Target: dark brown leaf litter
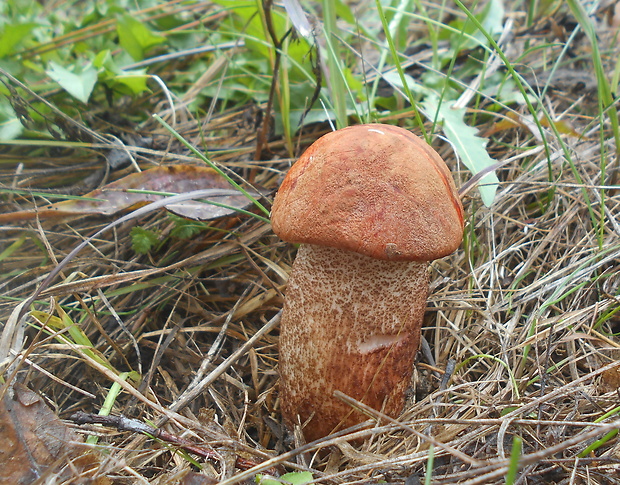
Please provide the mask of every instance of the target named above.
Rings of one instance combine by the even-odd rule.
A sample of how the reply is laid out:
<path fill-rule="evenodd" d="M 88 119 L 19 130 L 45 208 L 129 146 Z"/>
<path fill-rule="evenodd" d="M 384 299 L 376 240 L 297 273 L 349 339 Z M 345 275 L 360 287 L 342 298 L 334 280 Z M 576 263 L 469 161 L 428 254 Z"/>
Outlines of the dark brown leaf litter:
<path fill-rule="evenodd" d="M 82 437 L 61 421 L 45 403 L 41 397 L 21 384 L 16 384 L 13 388 L 7 389 L 0 404 L 0 479 L 0 483 L 11 484 L 30 484 L 38 481 L 59 483 L 71 479 L 77 475 L 96 485 L 106 485 L 112 482 L 102 476 L 97 477 L 100 464 L 97 455 L 84 446 Z"/>

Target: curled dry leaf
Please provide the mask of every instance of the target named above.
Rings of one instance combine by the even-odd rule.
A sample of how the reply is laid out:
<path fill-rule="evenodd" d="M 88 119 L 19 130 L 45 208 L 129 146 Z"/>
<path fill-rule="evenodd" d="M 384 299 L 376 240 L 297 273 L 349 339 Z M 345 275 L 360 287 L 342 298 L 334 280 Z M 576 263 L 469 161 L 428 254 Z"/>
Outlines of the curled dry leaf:
<path fill-rule="evenodd" d="M 85 214 L 112 215 L 125 210 L 149 204 L 166 196 L 162 195 L 134 191 L 169 193 L 182 193 L 204 189 L 213 189 L 212 194 L 208 196 L 208 201 L 227 206 L 223 207 L 198 200 L 172 204 L 166 207 L 169 211 L 186 218 L 197 220 L 208 220 L 230 215 L 237 209 L 244 209 L 252 205 L 247 197 L 238 191 L 233 189 L 227 180 L 211 168 L 188 165 L 158 166 L 157 167 L 129 175 L 86 194 L 82 198 L 64 201 L 44 206 L 34 210 L 0 214 L 0 223 L 39 219 L 60 218 Z M 255 192 L 249 192 L 254 197 L 260 196 Z"/>
<path fill-rule="evenodd" d="M 84 448 L 80 447 L 81 437 L 65 425 L 44 402 L 40 396 L 21 384 L 16 384 L 10 392 L 6 392 L 0 404 L 0 474 L 0 483 L 13 484 L 22 484 L 31 483 L 43 477 L 54 475 L 67 480 L 75 472 L 88 474 L 88 470 L 97 470 L 99 463 L 92 453 L 84 453 Z M 99 485 L 105 485 L 111 482 L 104 478 L 99 478 L 94 482 Z M 72 466 L 66 466 L 70 461 Z"/>

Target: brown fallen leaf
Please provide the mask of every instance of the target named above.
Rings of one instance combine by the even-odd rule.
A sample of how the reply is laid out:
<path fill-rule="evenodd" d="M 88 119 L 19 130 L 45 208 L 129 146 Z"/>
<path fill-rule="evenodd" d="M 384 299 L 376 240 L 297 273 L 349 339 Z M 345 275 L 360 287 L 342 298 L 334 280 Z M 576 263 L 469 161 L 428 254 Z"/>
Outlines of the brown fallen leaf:
<path fill-rule="evenodd" d="M 212 478 L 200 473 L 192 472 L 188 472 L 183 478 L 180 485 L 215 485 L 220 482 L 216 479 Z"/>
<path fill-rule="evenodd" d="M 4 399 L 0 403 L 0 465 L 0 484 L 29 484 L 42 477 L 54 475 L 62 480 L 67 479 L 77 472 L 83 474 L 87 470 L 95 471 L 98 466 L 96 458 L 89 453 L 84 453 L 84 448 L 79 445 L 82 441 L 81 437 L 62 422 L 44 402 L 40 396 L 21 384 L 15 384 L 11 391 L 5 393 Z M 94 482 L 99 485 L 110 483 L 106 478 L 100 477 Z M 73 466 L 66 467 L 70 460 Z"/>
<path fill-rule="evenodd" d="M 483 136 L 488 137 L 497 133 L 518 127 L 521 127 L 530 130 L 536 136 L 540 136 L 534 120 L 531 116 L 527 116 L 512 112 L 508 112 L 505 117 L 495 123 L 485 132 Z M 577 132 L 567 120 L 559 120 L 550 122 L 549 119 L 541 115 L 539 121 L 542 126 L 548 128 L 553 124 L 559 133 L 569 135 L 578 138 L 584 136 Z"/>
<path fill-rule="evenodd" d="M 237 209 L 245 209 L 251 205 L 251 201 L 239 191 L 233 189 L 227 180 L 211 168 L 188 165 L 173 165 L 156 167 L 137 173 L 131 174 L 86 194 L 81 198 L 64 201 L 47 205 L 31 210 L 0 214 L 0 223 L 5 223 L 36 219 L 53 219 L 86 214 L 112 215 L 124 210 L 141 206 L 163 199 L 165 195 L 135 191 L 167 193 L 184 193 L 202 189 L 213 189 L 205 199 L 218 204 L 222 204 L 230 208 L 199 201 L 189 201 L 168 205 L 166 209 L 180 216 L 197 220 L 209 220 L 232 214 Z M 252 197 L 260 197 L 256 192 L 250 191 Z"/>
<path fill-rule="evenodd" d="M 601 373 L 600 380 L 600 387 L 603 392 L 614 392 L 620 390 L 620 364 L 618 367 L 612 368 L 605 371 Z"/>

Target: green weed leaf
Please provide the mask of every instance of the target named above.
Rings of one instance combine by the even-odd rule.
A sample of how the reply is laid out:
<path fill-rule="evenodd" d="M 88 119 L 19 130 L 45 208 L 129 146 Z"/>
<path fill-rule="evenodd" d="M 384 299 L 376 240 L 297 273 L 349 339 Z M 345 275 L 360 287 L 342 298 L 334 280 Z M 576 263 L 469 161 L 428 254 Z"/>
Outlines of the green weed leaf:
<path fill-rule="evenodd" d="M 169 234 L 172 236 L 181 239 L 189 239 L 200 233 L 202 231 L 207 227 L 205 223 L 191 220 L 180 217 L 170 213 L 168 216 L 174 223 L 174 227 Z"/>
<path fill-rule="evenodd" d="M 444 100 L 439 106 L 439 98 L 435 95 L 428 95 L 422 104 L 430 115 L 437 113 L 438 121 L 443 123 L 443 131 L 466 166 L 474 175 L 488 168 L 497 162 L 488 155 L 486 148 L 487 140 L 478 136 L 476 129 L 466 124 L 464 118 L 466 109 L 453 109 L 454 100 Z M 499 181 L 494 172 L 490 172 L 479 180 L 479 190 L 484 204 L 489 207 L 493 202 Z"/>
<path fill-rule="evenodd" d="M 78 352 L 118 374 L 118 372 L 112 365 L 94 346 L 88 337 L 84 332 L 59 305 L 54 305 L 59 317 L 46 312 L 33 310 L 29 314 L 42 325 L 45 325 L 48 329 L 59 330 L 67 330 L 68 334 L 62 333 L 56 334 L 56 339 L 62 343 L 69 343 L 78 346 Z"/>
<path fill-rule="evenodd" d="M 109 84 L 113 84 L 113 87 L 122 91 L 129 91 L 130 94 L 137 95 L 148 90 L 147 82 L 148 76 L 142 72 L 132 71 L 114 77 Z"/>
<path fill-rule="evenodd" d="M 117 28 L 117 32 L 119 36 L 119 41 L 122 47 L 134 60 L 138 61 L 143 59 L 146 52 L 151 48 L 165 42 L 165 37 L 152 31 L 139 21 L 129 15 L 125 15 L 118 21 Z"/>
<path fill-rule="evenodd" d="M 3 98 L 0 98 L 0 140 L 7 141 L 17 138 L 23 132 L 23 127 L 9 102 Z"/>
<path fill-rule="evenodd" d="M 75 73 L 70 71 L 64 67 L 52 61 L 48 65 L 47 75 L 60 85 L 66 91 L 71 95 L 83 103 L 87 104 L 90 96 L 97 81 L 98 72 L 91 64 L 88 65 L 79 72 Z"/>
<path fill-rule="evenodd" d="M 145 254 L 149 252 L 159 241 L 157 235 L 152 231 L 137 226 L 132 228 L 130 233 L 132 241 L 132 246 L 134 251 L 139 254 Z"/>
<path fill-rule="evenodd" d="M 503 22 L 505 14 L 504 1 L 502 0 L 491 0 L 485 7 L 482 13 L 481 20 L 482 28 L 492 36 L 499 34 L 503 29 Z M 479 38 L 482 44 L 487 45 L 488 43 L 486 37 L 480 36 Z"/>
<path fill-rule="evenodd" d="M 6 24 L 0 33 L 0 58 L 2 58 L 15 53 L 15 47 L 19 45 L 21 41 L 27 38 L 31 38 L 30 33 L 37 25 L 36 23 L 30 22 L 29 23 L 17 24 Z"/>
<path fill-rule="evenodd" d="M 514 436 L 513 441 L 508 471 L 506 475 L 505 480 L 506 485 L 513 485 L 517 477 L 517 473 L 519 469 L 519 460 L 521 456 L 522 445 L 523 441 L 519 436 Z"/>
<path fill-rule="evenodd" d="M 94 66 L 101 70 L 103 73 L 100 77 L 101 82 L 105 83 L 109 87 L 125 94 L 136 95 L 148 90 L 147 82 L 148 78 L 146 69 L 132 70 L 123 70 L 115 61 L 110 51 L 106 49 L 99 52 L 93 61 Z"/>

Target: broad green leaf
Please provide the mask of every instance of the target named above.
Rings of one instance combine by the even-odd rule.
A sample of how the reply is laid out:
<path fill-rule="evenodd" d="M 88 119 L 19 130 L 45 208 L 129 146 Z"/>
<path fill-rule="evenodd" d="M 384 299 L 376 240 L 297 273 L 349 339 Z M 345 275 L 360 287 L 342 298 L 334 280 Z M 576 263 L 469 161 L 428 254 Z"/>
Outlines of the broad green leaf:
<path fill-rule="evenodd" d="M 5 24 L 0 33 L 0 59 L 15 52 L 15 48 L 23 39 L 32 37 L 30 35 L 33 28 L 37 27 L 37 23 L 32 23 L 14 24 Z"/>
<path fill-rule="evenodd" d="M 99 51 L 92 62 L 94 66 L 98 69 L 103 69 L 107 72 L 114 74 L 119 74 L 123 71 L 115 62 L 109 49 Z"/>
<path fill-rule="evenodd" d="M 491 0 L 485 7 L 481 21 L 483 27 L 490 35 L 494 36 L 503 31 L 503 22 L 505 14 L 504 1 L 502 0 Z M 485 38 L 483 41 L 484 45 L 488 43 Z"/>
<path fill-rule="evenodd" d="M 352 8 L 341 0 L 336 0 L 335 5 L 337 16 L 352 25 L 356 25 L 356 19 L 355 15 L 351 9 Z"/>
<path fill-rule="evenodd" d="M 128 71 L 113 78 L 107 81 L 111 86 L 111 87 L 125 91 L 122 87 L 126 88 L 131 94 L 136 95 L 148 91 L 147 80 L 150 78 L 141 71 Z"/>
<path fill-rule="evenodd" d="M 56 82 L 71 95 L 83 103 L 87 104 L 88 100 L 97 81 L 98 74 L 96 69 L 90 64 L 77 73 L 72 72 L 57 63 L 50 61 L 48 70 L 45 73 Z"/>
<path fill-rule="evenodd" d="M 205 229 L 207 226 L 206 224 L 198 221 L 193 221 L 173 214 L 169 214 L 168 217 L 173 221 L 174 225 L 173 229 L 170 232 L 170 236 L 181 239 L 190 239 Z"/>
<path fill-rule="evenodd" d="M 136 95 L 148 90 L 147 83 L 148 77 L 146 74 L 146 69 L 136 70 L 124 70 L 116 63 L 109 50 L 101 50 L 93 60 L 94 66 L 104 71 L 99 79 L 109 87 L 127 94 Z"/>
<path fill-rule="evenodd" d="M 450 40 L 450 49 L 441 56 L 449 60 L 454 54 L 454 50 L 474 49 L 481 45 L 488 45 L 489 42 L 485 35 L 468 19 L 458 19 L 450 22 L 451 29 L 442 29 L 440 36 L 441 38 Z M 491 36 L 495 36 L 503 30 L 503 21 L 505 14 L 504 4 L 503 0 L 490 0 L 479 14 L 475 15 L 484 30 Z M 462 35 L 467 33 L 467 38 Z M 455 29 L 460 32 L 454 32 Z"/>
<path fill-rule="evenodd" d="M 0 141 L 4 140 L 5 141 L 11 140 L 16 138 L 23 132 L 23 126 L 14 111 L 10 103 L 0 96 Z"/>
<path fill-rule="evenodd" d="M 119 41 L 124 50 L 136 61 L 142 60 L 149 49 L 166 41 L 166 37 L 152 31 L 142 23 L 129 15 L 125 15 L 117 21 L 117 32 L 119 36 Z"/>
<path fill-rule="evenodd" d="M 415 94 L 421 95 L 425 95 L 433 91 L 427 88 L 425 84 L 424 85 L 416 81 L 412 76 L 408 74 L 404 74 L 403 77 L 405 80 L 410 91 Z M 391 85 L 403 92 L 405 87 L 399 74 L 395 71 L 390 71 L 382 74 L 382 78 Z"/>
<path fill-rule="evenodd" d="M 442 122 L 444 133 L 453 146 L 463 162 L 473 175 L 475 175 L 493 165 L 497 162 L 489 156 L 486 147 L 487 140 L 478 136 L 476 129 L 466 124 L 464 120 L 466 109 L 453 109 L 454 100 L 444 100 L 439 106 L 439 99 L 437 95 L 430 95 L 425 98 L 423 104 L 427 112 L 431 115 L 438 112 L 438 121 Z M 493 202 L 499 181 L 494 172 L 490 172 L 479 180 L 478 184 L 483 203 L 489 208 Z"/>

